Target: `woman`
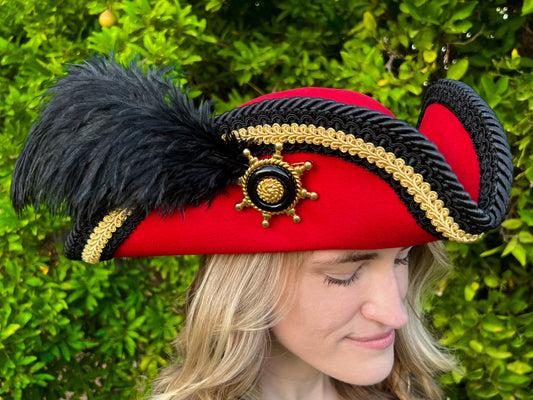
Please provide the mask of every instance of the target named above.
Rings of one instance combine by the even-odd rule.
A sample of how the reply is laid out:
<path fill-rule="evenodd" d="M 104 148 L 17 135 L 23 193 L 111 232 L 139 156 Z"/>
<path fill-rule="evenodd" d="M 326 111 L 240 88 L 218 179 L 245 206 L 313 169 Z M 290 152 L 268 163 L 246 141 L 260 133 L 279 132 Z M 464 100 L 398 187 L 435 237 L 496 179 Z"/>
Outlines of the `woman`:
<path fill-rule="evenodd" d="M 323 251 L 304 253 L 281 253 L 250 255 L 218 255 L 209 257 L 203 265 L 190 290 L 187 321 L 176 344 L 183 361 L 166 369 L 155 388 L 161 394 L 153 399 L 184 399 L 197 397 L 212 398 L 319 399 L 323 398 L 430 399 L 443 398 L 434 378 L 434 374 L 454 368 L 453 359 L 439 348 L 425 329 L 417 311 L 420 307 L 420 290 L 426 289 L 448 271 L 440 243 L 431 243 L 408 249 L 380 250 L 354 254 L 364 256 L 372 254 L 371 260 L 352 261 L 354 253 Z M 408 259 L 410 288 L 406 288 Z M 348 255 L 350 261 L 345 264 L 340 256 Z M 214 303 L 211 293 L 218 293 Z M 296 291 L 294 287 L 295 282 L 301 283 Z M 354 268 L 359 276 L 352 278 Z M 372 292 L 362 294 L 365 287 Z M 397 328 L 396 339 L 392 333 Z"/>
<path fill-rule="evenodd" d="M 178 342 L 181 360 L 166 371 L 156 385 L 156 399 L 274 399 L 441 398 L 433 375 L 453 367 L 453 362 L 436 347 L 417 316 L 422 297 L 446 269 L 438 239 L 471 242 L 502 221 L 508 201 L 512 167 L 505 135 L 493 112 L 470 87 L 455 81 L 440 80 L 428 89 L 417 130 L 396 119 L 385 107 L 366 96 L 351 91 L 314 88 L 295 89 L 261 97 L 214 118 L 205 104 L 197 109 L 160 71 L 150 70 L 146 76 L 133 65 L 128 70 L 110 60 L 96 58 L 72 68 L 47 93 L 54 95 L 44 108 L 18 160 L 13 177 L 12 197 L 15 208 L 44 202 L 54 210 L 64 209 L 76 221 L 64 248 L 68 257 L 94 263 L 115 257 L 185 254 L 209 254 L 189 293 L 187 321 Z"/>

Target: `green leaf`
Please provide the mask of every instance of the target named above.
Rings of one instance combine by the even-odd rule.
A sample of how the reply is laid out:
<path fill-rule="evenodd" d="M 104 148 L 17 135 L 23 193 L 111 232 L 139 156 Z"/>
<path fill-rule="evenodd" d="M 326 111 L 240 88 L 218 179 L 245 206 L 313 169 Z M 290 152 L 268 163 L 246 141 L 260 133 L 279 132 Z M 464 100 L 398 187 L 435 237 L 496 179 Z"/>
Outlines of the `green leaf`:
<path fill-rule="evenodd" d="M 510 230 L 517 229 L 521 227 L 523 223 L 521 219 L 516 218 L 514 219 L 508 219 L 504 221 L 501 225 L 505 228 Z"/>
<path fill-rule="evenodd" d="M 41 361 L 42 362 L 38 362 L 32 365 L 30 369 L 30 373 L 32 373 L 32 374 L 46 366 L 46 363 Z"/>
<path fill-rule="evenodd" d="M 60 342 L 58 346 L 60 350 L 63 357 L 68 361 L 71 359 L 71 353 L 69 347 L 64 342 Z"/>
<path fill-rule="evenodd" d="M 409 1 L 403 1 L 400 5 L 400 11 L 405 14 L 410 14 L 416 19 L 420 19 L 420 15 L 419 14 L 416 6 L 412 4 L 411 5 Z"/>
<path fill-rule="evenodd" d="M 449 23 L 445 24 L 446 29 L 447 33 L 451 33 L 456 34 L 466 33 L 468 31 L 472 28 L 472 24 L 470 21 L 466 20 L 460 20 L 462 21 L 457 21 L 452 24 Z"/>
<path fill-rule="evenodd" d="M 426 63 L 431 63 L 435 61 L 437 57 L 437 52 L 434 50 L 426 50 L 424 51 L 423 52 L 423 58 Z"/>
<path fill-rule="evenodd" d="M 453 380 L 455 384 L 459 384 L 464 378 L 464 374 L 461 373 L 456 371 L 452 371 L 452 374 Z"/>
<path fill-rule="evenodd" d="M 377 28 L 377 24 L 375 20 L 373 15 L 369 11 L 365 11 L 363 15 L 363 24 L 366 30 L 373 33 L 375 32 Z"/>
<path fill-rule="evenodd" d="M 502 332 L 505 330 L 505 325 L 503 321 L 498 318 L 494 315 L 489 315 L 484 319 L 482 323 L 482 327 L 485 331 L 493 333 L 497 333 Z"/>
<path fill-rule="evenodd" d="M 446 77 L 449 79 L 460 80 L 464 75 L 468 69 L 469 63 L 468 59 L 462 59 L 453 64 L 448 68 L 447 75 Z"/>
<path fill-rule="evenodd" d="M 522 375 L 526 374 L 532 371 L 533 367 L 526 363 L 519 361 L 515 361 L 515 362 L 508 364 L 507 365 L 507 369 L 517 374 Z"/>
<path fill-rule="evenodd" d="M 146 316 L 144 315 L 137 318 L 130 324 L 129 323 L 128 330 L 129 330 L 133 331 L 140 327 L 144 322 L 146 320 Z"/>
<path fill-rule="evenodd" d="M 465 286 L 464 291 L 464 296 L 466 301 L 468 302 L 472 301 L 475 295 L 477 290 L 479 287 L 479 283 L 477 282 L 473 282 L 470 284 Z"/>
<path fill-rule="evenodd" d="M 52 381 L 57 379 L 58 378 L 49 374 L 42 373 L 40 374 L 35 374 L 33 377 L 37 379 L 45 381 L 48 380 Z"/>
<path fill-rule="evenodd" d="M 21 365 L 27 365 L 33 363 L 38 358 L 35 356 L 27 356 L 22 359 Z"/>
<path fill-rule="evenodd" d="M 498 80 L 496 84 L 497 88 L 497 94 L 502 95 L 508 90 L 509 83 L 509 79 L 510 80 L 508 76 L 503 76 Z"/>
<path fill-rule="evenodd" d="M 87 295 L 85 299 L 86 306 L 88 310 L 92 310 L 96 308 L 98 304 L 98 303 L 95 297 L 91 295 Z"/>
<path fill-rule="evenodd" d="M 206 11 L 215 12 L 217 11 L 223 6 L 224 0 L 208 0 L 207 4 L 205 5 L 205 9 Z"/>
<path fill-rule="evenodd" d="M 135 354 L 136 344 L 134 340 L 130 337 L 125 335 L 124 342 L 126 349 L 126 351 L 132 356 Z"/>
<path fill-rule="evenodd" d="M 519 262 L 523 267 L 525 267 L 527 263 L 527 252 L 525 248 L 519 243 L 517 243 L 515 247 L 511 250 L 513 255 Z"/>
<path fill-rule="evenodd" d="M 528 243 L 533 243 L 533 233 L 532 235 L 529 231 L 523 230 L 521 231 L 520 231 L 518 235 L 518 239 L 520 243 L 525 243 L 530 244 Z"/>
<path fill-rule="evenodd" d="M 518 214 L 525 223 L 529 226 L 533 226 L 533 210 L 527 210 L 523 209 L 518 211 Z"/>
<path fill-rule="evenodd" d="M 495 288 L 499 287 L 500 283 L 498 277 L 497 277 L 494 275 L 488 275 L 483 278 L 484 282 L 487 286 L 491 288 Z"/>
<path fill-rule="evenodd" d="M 22 326 L 26 325 L 27 322 L 31 320 L 32 316 L 33 315 L 29 312 L 20 312 L 22 313 L 18 314 L 15 320 L 16 320 L 16 322 Z"/>
<path fill-rule="evenodd" d="M 0 339 L 3 340 L 13 335 L 21 326 L 18 324 L 9 324 L 6 328 L 1 331 L 0 332 Z"/>
<path fill-rule="evenodd" d="M 472 349 L 478 353 L 482 353 L 484 348 L 484 346 L 479 342 L 475 340 L 470 340 L 469 345 Z"/>
<path fill-rule="evenodd" d="M 523 16 L 528 14 L 533 13 L 533 0 L 524 0 L 522 7 L 521 14 Z"/>
<path fill-rule="evenodd" d="M 469 2 L 469 3 L 453 12 L 451 20 L 454 21 L 458 20 L 462 20 L 470 17 L 473 11 L 477 5 L 477 1 L 473 1 L 475 2 Z"/>
<path fill-rule="evenodd" d="M 486 352 L 489 356 L 494 358 L 497 359 L 506 359 L 512 356 L 512 353 L 509 352 L 504 350 L 500 350 L 492 347 L 487 347 Z"/>
<path fill-rule="evenodd" d="M 510 254 L 514 248 L 518 243 L 518 241 L 516 237 L 513 237 L 507 244 L 504 249 L 502 253 L 502 256 L 506 256 Z"/>
<path fill-rule="evenodd" d="M 511 373 L 505 373 L 507 374 L 502 374 L 499 379 L 501 383 L 506 383 L 514 385 L 523 385 L 529 383 L 531 380 L 531 378 L 527 376 Z"/>
<path fill-rule="evenodd" d="M 41 279 L 37 277 L 33 277 L 28 279 L 27 278 L 26 282 L 29 286 L 36 287 L 41 286 L 43 283 Z"/>
<path fill-rule="evenodd" d="M 483 252 L 480 255 L 481 258 L 492 256 L 492 255 L 500 253 L 504 247 L 505 246 L 501 245 L 499 246 L 494 248 Z"/>

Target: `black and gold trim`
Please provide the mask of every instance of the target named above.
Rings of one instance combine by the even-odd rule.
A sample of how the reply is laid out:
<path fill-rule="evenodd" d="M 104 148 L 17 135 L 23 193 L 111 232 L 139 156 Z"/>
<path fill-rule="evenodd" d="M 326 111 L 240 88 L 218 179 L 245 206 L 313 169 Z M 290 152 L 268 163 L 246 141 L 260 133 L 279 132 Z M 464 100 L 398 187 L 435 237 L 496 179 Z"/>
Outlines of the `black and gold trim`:
<path fill-rule="evenodd" d="M 103 250 L 113 235 L 122 225 L 124 221 L 132 214 L 125 209 L 117 209 L 105 216 L 94 229 L 89 238 L 82 252 L 81 257 L 82 260 L 88 263 L 98 263 L 100 259 Z"/>
<path fill-rule="evenodd" d="M 461 82 L 443 79 L 430 86 L 426 92 L 422 109 L 417 126 L 419 127 L 426 114 L 427 108 L 433 104 L 440 104 L 448 109 L 456 116 L 470 136 L 479 161 L 480 174 L 479 197 L 479 207 L 483 209 L 498 208 L 498 216 L 505 213 L 507 204 L 504 200 L 508 198 L 510 185 L 513 179 L 513 169 L 509 156 L 509 147 L 502 126 L 491 108 L 467 85 Z"/>
<path fill-rule="evenodd" d="M 478 205 L 464 189 L 436 146 L 416 129 L 393 117 L 370 109 L 317 98 L 284 98 L 267 100 L 233 110 L 217 118 L 218 129 L 255 144 L 265 152 L 275 143 L 283 143 L 285 153 L 306 152 L 334 156 L 356 164 L 374 173 L 389 183 L 407 207 L 417 222 L 429 233 L 437 237 L 465 241 L 475 240 L 484 232 L 497 226 L 504 217 L 512 179 L 512 165 L 504 133 L 488 106 L 468 86 L 460 84 L 457 96 L 462 96 L 464 107 L 476 100 L 478 104 L 473 104 L 485 118 L 476 119 L 477 126 L 465 125 L 465 129 L 473 129 L 474 141 L 481 143 L 490 141 L 497 144 L 478 153 L 480 165 L 484 165 L 483 175 L 497 177 L 498 190 L 491 189 L 492 197 L 484 198 Z M 399 172 L 375 162 L 375 155 L 362 155 L 373 149 L 397 160 L 402 160 L 415 177 L 410 185 L 404 179 L 397 179 Z M 421 201 L 419 189 L 428 194 L 429 203 Z M 470 108 L 464 108 L 464 113 L 471 114 Z"/>
<path fill-rule="evenodd" d="M 77 223 L 73 227 L 66 240 L 64 252 L 69 259 L 82 260 L 88 263 L 96 263 L 112 259 L 114 254 L 118 248 L 146 217 L 145 214 L 136 210 L 117 209 L 107 214 L 101 214 L 91 222 L 84 224 Z"/>
<path fill-rule="evenodd" d="M 341 131 L 336 131 L 332 128 L 316 127 L 312 125 L 284 124 L 274 124 L 273 126 L 267 125 L 252 127 L 231 132 L 236 136 L 244 140 L 260 141 L 265 144 L 293 142 L 312 144 L 319 143 L 323 146 L 332 149 L 360 158 L 382 170 L 403 187 L 418 205 L 437 232 L 445 238 L 460 242 L 469 242 L 477 240 L 481 235 L 471 234 L 460 228 L 450 215 L 450 211 L 439 197 L 438 193 L 432 190 L 430 184 L 424 181 L 424 177 L 418 173 L 401 158 L 397 158 L 393 153 L 387 152 L 382 147 L 347 134 Z"/>

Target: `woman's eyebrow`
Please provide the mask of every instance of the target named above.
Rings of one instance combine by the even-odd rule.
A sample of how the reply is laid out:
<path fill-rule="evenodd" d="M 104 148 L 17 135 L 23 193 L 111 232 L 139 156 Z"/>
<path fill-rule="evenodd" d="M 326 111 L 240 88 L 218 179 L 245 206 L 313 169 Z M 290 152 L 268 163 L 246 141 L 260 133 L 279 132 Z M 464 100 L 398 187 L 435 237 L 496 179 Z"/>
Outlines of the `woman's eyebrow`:
<path fill-rule="evenodd" d="M 371 260 L 378 258 L 378 253 L 370 251 L 348 250 L 343 253 L 330 257 L 326 258 L 326 257 L 313 260 L 313 264 L 325 264 L 329 265 L 346 263 L 350 263 Z M 411 248 L 411 246 L 400 248 L 399 252 L 401 252 Z"/>
<path fill-rule="evenodd" d="M 356 251 L 346 251 L 346 252 L 330 257 L 326 257 L 318 258 L 312 261 L 312 263 L 317 264 L 323 264 L 330 265 L 356 262 L 376 259 L 378 256 L 378 254 L 374 252 Z"/>
<path fill-rule="evenodd" d="M 378 257 L 378 253 L 372 252 L 349 251 L 332 261 L 336 263 L 349 263 L 363 261 L 376 259 Z"/>

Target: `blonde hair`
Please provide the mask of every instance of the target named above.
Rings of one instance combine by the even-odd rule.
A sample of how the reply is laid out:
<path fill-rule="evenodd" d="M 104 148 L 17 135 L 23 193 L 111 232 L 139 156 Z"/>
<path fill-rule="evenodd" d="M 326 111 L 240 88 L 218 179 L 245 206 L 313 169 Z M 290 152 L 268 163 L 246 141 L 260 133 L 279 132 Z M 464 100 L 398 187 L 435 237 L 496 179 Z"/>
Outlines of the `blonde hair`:
<path fill-rule="evenodd" d="M 269 353 L 270 330 L 283 316 L 291 302 L 292 293 L 286 289 L 305 257 L 307 253 L 271 253 L 273 254 L 216 255 L 207 257 L 189 290 L 187 315 L 184 327 L 175 343 L 179 357 L 176 364 L 166 368 L 154 385 L 152 400 L 217 400 L 222 399 L 257 400 L 261 398 L 259 380 L 265 360 Z M 435 282 L 445 277 L 449 270 L 441 243 L 432 243 L 412 248 L 410 258 L 410 280 L 407 298 L 409 321 L 405 327 L 399 330 L 395 344 L 395 362 L 393 371 L 385 381 L 373 386 L 356 386 L 333 380 L 336 390 L 345 399 L 365 398 L 371 395 L 378 399 L 442 399 L 442 393 L 434 379 L 435 374 L 453 369 L 455 365 L 452 358 L 443 351 L 427 331 L 419 313 L 422 303 Z"/>

